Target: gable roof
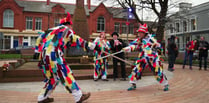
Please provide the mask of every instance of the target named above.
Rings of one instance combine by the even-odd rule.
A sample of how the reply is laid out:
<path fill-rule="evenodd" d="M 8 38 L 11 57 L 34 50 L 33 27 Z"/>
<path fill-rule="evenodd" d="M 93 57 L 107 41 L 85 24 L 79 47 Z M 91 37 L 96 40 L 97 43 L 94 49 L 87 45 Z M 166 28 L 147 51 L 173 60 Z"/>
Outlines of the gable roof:
<path fill-rule="evenodd" d="M 19 6 L 24 8 L 23 11 L 28 12 L 38 12 L 47 13 L 51 13 L 53 7 L 57 5 L 58 4 L 62 6 L 65 10 L 65 13 L 69 12 L 70 14 L 74 14 L 74 9 L 75 11 L 76 6 L 75 4 L 59 3 L 52 2 L 51 1 L 49 5 L 46 5 L 46 1 L 34 1 L 18 0 L 14 0 Z M 127 14 L 123 11 L 125 10 L 121 8 L 107 7 L 103 4 L 107 9 L 110 13 L 112 13 L 114 18 L 125 18 L 123 17 Z M 85 5 L 84 8 L 87 16 L 89 16 L 89 12 L 93 12 L 97 7 L 99 7 L 99 5 L 97 6 L 91 6 L 91 7 L 89 10 L 87 5 Z M 0 0 L 1 3 L 2 0 Z"/>

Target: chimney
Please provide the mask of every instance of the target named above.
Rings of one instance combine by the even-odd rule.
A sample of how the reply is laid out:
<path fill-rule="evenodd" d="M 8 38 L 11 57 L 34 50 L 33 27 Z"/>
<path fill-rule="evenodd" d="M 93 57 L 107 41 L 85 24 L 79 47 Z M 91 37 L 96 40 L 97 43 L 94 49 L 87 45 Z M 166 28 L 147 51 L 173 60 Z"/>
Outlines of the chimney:
<path fill-rule="evenodd" d="M 188 9 L 189 11 L 192 7 L 192 3 L 182 2 L 180 3 L 179 4 L 179 11 L 182 12 L 183 11 L 188 12 Z"/>
<path fill-rule="evenodd" d="M 76 0 L 76 6 L 79 7 L 84 7 L 84 0 Z"/>
<path fill-rule="evenodd" d="M 51 0 L 47 0 L 47 5 L 49 5 L 50 1 Z"/>
<path fill-rule="evenodd" d="M 88 9 L 90 10 L 91 8 L 91 0 L 87 0 Z"/>

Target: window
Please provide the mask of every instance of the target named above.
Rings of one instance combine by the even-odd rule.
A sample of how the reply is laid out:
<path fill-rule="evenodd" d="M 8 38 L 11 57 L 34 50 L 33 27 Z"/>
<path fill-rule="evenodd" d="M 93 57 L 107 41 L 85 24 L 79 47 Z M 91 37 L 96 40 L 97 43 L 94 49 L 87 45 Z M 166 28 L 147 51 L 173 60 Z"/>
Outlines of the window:
<path fill-rule="evenodd" d="M 185 21 L 183 21 L 183 32 L 186 32 L 187 30 L 187 22 Z"/>
<path fill-rule="evenodd" d="M 122 23 L 122 34 L 126 34 L 127 32 L 127 27 L 126 23 Z"/>
<path fill-rule="evenodd" d="M 12 37 L 8 36 L 4 36 L 4 39 L 10 39 Z"/>
<path fill-rule="evenodd" d="M 31 17 L 26 17 L 26 29 L 31 30 L 32 30 L 33 26 L 32 27 L 33 22 L 33 18 Z"/>
<path fill-rule="evenodd" d="M 34 37 L 36 36 L 32 37 L 31 36 L 31 41 L 30 41 L 32 46 L 35 46 L 36 42 L 36 39 L 39 37 Z"/>
<path fill-rule="evenodd" d="M 178 37 L 177 39 L 177 46 L 179 49 L 180 45 L 180 41 Z"/>
<path fill-rule="evenodd" d="M 28 38 L 29 37 L 23 37 L 23 46 L 28 46 L 28 40 L 29 42 Z"/>
<path fill-rule="evenodd" d="M 134 25 L 133 24 L 129 24 L 129 34 L 134 34 Z"/>
<path fill-rule="evenodd" d="M 191 30 L 196 30 L 196 20 L 195 19 L 191 19 Z"/>
<path fill-rule="evenodd" d="M 115 30 L 114 31 L 118 33 L 120 33 L 120 23 L 118 23 L 116 22 L 114 26 Z"/>
<path fill-rule="evenodd" d="M 59 24 L 60 19 L 56 18 L 54 21 L 54 26 L 58 26 Z"/>
<path fill-rule="evenodd" d="M 170 24 L 170 33 L 174 33 L 174 29 L 173 24 Z"/>
<path fill-rule="evenodd" d="M 98 17 L 97 22 L 97 32 L 104 32 L 105 30 L 105 21 L 104 17 Z"/>
<path fill-rule="evenodd" d="M 3 42 L 4 46 L 4 49 L 10 49 L 11 40 L 11 36 L 4 36 L 4 44 Z"/>
<path fill-rule="evenodd" d="M 41 30 L 42 28 L 42 18 L 38 18 L 40 17 L 36 18 L 35 19 L 35 30 Z"/>
<path fill-rule="evenodd" d="M 13 28 L 14 26 L 14 12 L 12 10 L 8 9 L 6 9 L 3 13 L 3 27 L 9 27 Z"/>
<path fill-rule="evenodd" d="M 176 32 L 180 32 L 180 24 L 178 23 L 176 23 Z"/>

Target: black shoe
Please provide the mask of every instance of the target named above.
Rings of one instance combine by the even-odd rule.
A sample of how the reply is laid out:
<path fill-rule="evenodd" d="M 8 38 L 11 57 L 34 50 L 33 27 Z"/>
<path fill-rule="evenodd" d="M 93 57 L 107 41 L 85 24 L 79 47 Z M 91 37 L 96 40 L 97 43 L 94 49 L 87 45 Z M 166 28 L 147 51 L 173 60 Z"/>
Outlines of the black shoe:
<path fill-rule="evenodd" d="M 107 79 L 101 79 L 104 81 L 110 81 Z"/>
<path fill-rule="evenodd" d="M 168 71 L 173 72 L 174 70 L 175 69 L 169 68 L 168 67 Z"/>
<path fill-rule="evenodd" d="M 49 98 L 49 97 L 41 101 L 38 101 L 38 103 L 47 103 L 54 102 L 54 98 Z"/>
<path fill-rule="evenodd" d="M 206 67 L 204 70 L 207 71 Z"/>
<path fill-rule="evenodd" d="M 98 81 L 98 78 L 94 78 L 94 81 Z"/>
<path fill-rule="evenodd" d="M 126 81 L 126 78 L 121 78 L 120 81 Z"/>
<path fill-rule="evenodd" d="M 116 78 L 113 78 L 113 81 L 116 81 Z"/>
<path fill-rule="evenodd" d="M 91 94 L 89 93 L 85 94 L 83 94 L 78 102 L 75 103 L 81 103 L 89 98 Z"/>
<path fill-rule="evenodd" d="M 201 70 L 201 68 L 198 69 Z"/>

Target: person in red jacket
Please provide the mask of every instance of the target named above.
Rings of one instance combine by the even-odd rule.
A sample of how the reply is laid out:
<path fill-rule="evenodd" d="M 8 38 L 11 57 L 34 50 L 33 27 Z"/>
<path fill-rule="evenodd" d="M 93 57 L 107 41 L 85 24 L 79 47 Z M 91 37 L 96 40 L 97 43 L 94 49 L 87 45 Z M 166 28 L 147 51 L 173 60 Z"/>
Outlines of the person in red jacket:
<path fill-rule="evenodd" d="M 186 62 L 188 59 L 189 56 L 189 62 L 190 70 L 192 70 L 192 66 L 193 54 L 195 52 L 197 45 L 197 40 L 195 39 L 196 40 L 189 41 L 186 45 L 185 55 L 183 65 L 183 70 L 185 68 Z"/>

